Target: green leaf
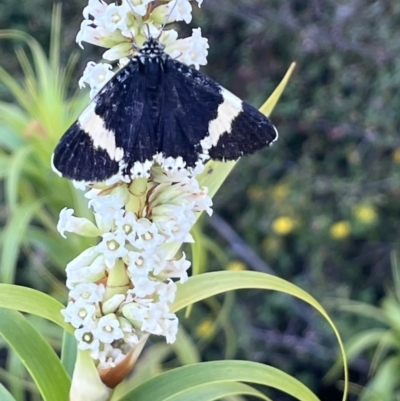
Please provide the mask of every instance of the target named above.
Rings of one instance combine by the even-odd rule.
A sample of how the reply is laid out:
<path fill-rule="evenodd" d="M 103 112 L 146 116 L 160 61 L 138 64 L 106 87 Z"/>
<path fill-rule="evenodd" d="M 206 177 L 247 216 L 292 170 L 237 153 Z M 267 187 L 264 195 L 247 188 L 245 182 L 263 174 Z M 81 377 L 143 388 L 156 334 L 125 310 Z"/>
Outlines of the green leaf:
<path fill-rule="evenodd" d="M 1 383 L 0 384 L 0 400 L 5 401 L 15 401 L 15 399 Z"/>
<path fill-rule="evenodd" d="M 148 348 L 143 351 L 135 366 L 135 368 L 132 375 L 124 380 L 117 386 L 112 395 L 111 401 L 116 401 L 134 388 L 159 374 L 163 371 L 162 365 L 163 361 L 170 356 L 171 352 L 170 346 L 164 343 L 157 343 Z"/>
<path fill-rule="evenodd" d="M 36 201 L 36 202 L 19 205 L 15 208 L 13 213 L 5 228 L 4 232 L 2 248 L 2 253 L 0 261 L 0 282 L 5 283 L 12 283 L 14 280 L 17 257 L 19 253 L 20 244 L 24 237 L 27 226 L 33 217 L 36 211 L 42 203 L 41 201 Z"/>
<path fill-rule="evenodd" d="M 399 371 L 400 369 L 400 361 L 398 356 L 393 356 L 382 363 L 374 378 L 370 381 L 361 394 L 359 400 L 361 401 L 390 400 L 394 399 L 393 397 L 400 383 Z"/>
<path fill-rule="evenodd" d="M 185 401 L 189 400 L 204 401 L 220 400 L 222 398 L 237 395 L 247 395 L 263 399 L 267 401 L 271 401 L 271 399 L 252 387 L 242 383 L 236 382 L 222 382 L 220 383 L 212 383 L 194 387 L 169 399 L 171 401 Z"/>
<path fill-rule="evenodd" d="M 388 331 L 387 329 L 371 329 L 363 332 L 359 333 L 350 339 L 345 345 L 346 353 L 348 361 L 352 361 L 354 358 L 370 348 L 375 346 L 387 335 Z M 341 370 L 343 366 L 343 361 L 339 358 L 330 369 L 328 373 L 325 375 L 325 379 L 329 381 L 333 381 L 335 377 L 339 375 Z"/>
<path fill-rule="evenodd" d="M 323 315 L 332 328 L 337 338 L 344 362 L 344 368 L 345 384 L 343 400 L 346 399 L 348 388 L 348 375 L 347 362 L 344 347 L 339 332 L 325 310 L 313 297 L 303 290 L 293 284 L 275 276 L 264 273 L 245 271 L 224 271 L 222 272 L 212 272 L 190 277 L 186 283 L 178 285 L 178 289 L 175 301 L 171 306 L 171 311 L 175 312 L 189 305 L 217 294 L 232 290 L 248 288 L 280 291 L 296 297 L 311 305 Z"/>
<path fill-rule="evenodd" d="M 176 354 L 180 362 L 180 364 L 184 365 L 188 364 L 197 363 L 201 360 L 198 350 L 192 339 L 188 334 L 183 326 L 180 326 L 177 334 L 177 338 L 175 342 L 171 346 Z"/>
<path fill-rule="evenodd" d="M 70 377 L 72 377 L 77 356 L 77 341 L 74 336 L 70 333 L 64 331 L 61 358 L 61 362 Z"/>
<path fill-rule="evenodd" d="M 4 178 L 7 175 L 10 162 L 10 157 L 7 155 L 0 155 L 0 179 Z M 0 131 L 1 133 L 1 129 L 0 127 Z"/>
<path fill-rule="evenodd" d="M 73 333 L 73 328 L 64 321 L 60 311 L 64 306 L 56 300 L 48 295 L 36 290 L 29 288 L 15 285 L 5 284 L 0 284 L 0 308 L 12 309 L 42 317 L 55 323 L 68 332 Z"/>
<path fill-rule="evenodd" d="M 19 356 L 35 382 L 44 400 L 44 401 L 67 400 L 68 398 L 70 383 L 68 376 L 54 351 L 41 335 L 33 328 L 19 312 L 4 309 L 0 309 L 0 333 L 11 347 Z"/>
<path fill-rule="evenodd" d="M 6 194 L 7 202 L 8 206 L 13 213 L 17 205 L 18 197 L 18 188 L 22 170 L 26 164 L 27 158 L 33 149 L 27 146 L 20 149 L 14 153 L 10 159 L 9 172 L 7 176 L 6 185 Z"/>
<path fill-rule="evenodd" d="M 318 399 L 310 390 L 296 379 L 285 373 L 273 367 L 254 362 L 240 361 L 231 361 L 223 361 L 207 362 L 189 365 L 166 372 L 144 383 L 118 400 L 121 401 L 175 401 L 175 398 L 183 394 L 187 391 L 193 391 L 196 386 L 235 382 L 246 382 L 259 384 L 271 387 L 277 389 L 302 401 L 317 401 Z M 192 398 L 182 398 L 187 400 Z"/>

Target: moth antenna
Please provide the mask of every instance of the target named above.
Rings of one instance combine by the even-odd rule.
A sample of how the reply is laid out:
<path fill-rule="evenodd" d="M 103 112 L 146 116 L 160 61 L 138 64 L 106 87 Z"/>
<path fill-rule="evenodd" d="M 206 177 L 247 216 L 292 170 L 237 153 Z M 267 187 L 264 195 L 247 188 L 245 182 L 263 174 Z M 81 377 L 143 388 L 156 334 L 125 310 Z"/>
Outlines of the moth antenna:
<path fill-rule="evenodd" d="M 145 25 L 147 29 L 147 39 L 148 39 L 152 37 L 150 33 L 150 31 L 149 24 L 145 24 Z"/>
<path fill-rule="evenodd" d="M 157 40 L 160 38 L 165 27 L 168 22 L 170 17 L 171 17 L 172 13 L 177 5 L 179 0 L 175 0 L 175 2 L 166 18 L 166 19 L 162 26 L 161 25 L 159 36 L 158 35 Z"/>
<path fill-rule="evenodd" d="M 132 0 L 125 0 L 130 8 L 135 19 L 138 22 L 140 30 L 145 34 L 144 28 L 144 24 L 142 22 L 137 16 L 132 6 L 131 1 Z M 139 52 L 140 48 L 135 39 L 132 33 L 131 34 L 133 41 L 133 46 L 137 52 L 138 50 Z M 149 37 L 145 38 L 148 39 L 148 38 Z"/>

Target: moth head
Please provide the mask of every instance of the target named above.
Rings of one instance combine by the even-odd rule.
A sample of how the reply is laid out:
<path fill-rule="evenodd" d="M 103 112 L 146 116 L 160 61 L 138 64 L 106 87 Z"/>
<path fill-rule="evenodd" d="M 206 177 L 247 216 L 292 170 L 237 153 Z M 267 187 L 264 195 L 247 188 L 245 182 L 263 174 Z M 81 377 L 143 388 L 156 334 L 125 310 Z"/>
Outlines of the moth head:
<path fill-rule="evenodd" d="M 158 57 L 162 55 L 164 53 L 165 45 L 161 43 L 156 39 L 155 39 L 151 37 L 145 41 L 141 49 L 139 50 L 140 56 L 149 57 Z"/>

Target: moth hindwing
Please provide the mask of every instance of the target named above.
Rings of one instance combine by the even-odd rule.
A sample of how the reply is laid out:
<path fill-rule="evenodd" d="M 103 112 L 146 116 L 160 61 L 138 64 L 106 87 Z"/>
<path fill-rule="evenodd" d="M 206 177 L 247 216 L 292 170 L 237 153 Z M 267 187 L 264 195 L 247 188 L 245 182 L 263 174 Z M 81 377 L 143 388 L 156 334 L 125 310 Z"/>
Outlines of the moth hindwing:
<path fill-rule="evenodd" d="M 167 168 L 191 168 L 210 157 L 217 160 L 233 160 L 269 145 L 277 138 L 277 131 L 268 118 L 251 106 L 245 103 L 205 75 L 195 69 L 169 57 L 157 40 L 150 38 L 145 43 L 137 55 L 107 83 L 93 99 L 77 120 L 64 134 L 54 152 L 53 167 L 63 177 L 88 183 L 108 180 L 113 177 L 129 179 L 148 176 L 152 164 L 156 162 Z"/>

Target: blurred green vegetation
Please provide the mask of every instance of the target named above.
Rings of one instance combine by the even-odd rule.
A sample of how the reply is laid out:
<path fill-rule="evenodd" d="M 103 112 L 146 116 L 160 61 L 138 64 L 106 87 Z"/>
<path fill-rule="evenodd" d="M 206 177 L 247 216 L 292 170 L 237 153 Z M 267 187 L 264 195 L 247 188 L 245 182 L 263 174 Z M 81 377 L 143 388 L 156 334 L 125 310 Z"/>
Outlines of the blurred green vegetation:
<path fill-rule="evenodd" d="M 396 95 L 400 82 L 400 3 L 387 0 L 314 0 L 307 2 L 300 0 L 206 0 L 196 14 L 192 26 L 200 26 L 210 43 L 209 63 L 204 72 L 257 107 L 268 97 L 293 60 L 297 62 L 295 74 L 272 118 L 280 133 L 280 139 L 272 148 L 241 160 L 215 199 L 215 217 L 204 221 L 205 247 L 210 253 L 208 263 L 213 268 L 271 269 L 278 275 L 299 285 L 323 303 L 346 339 L 375 328 L 374 322 L 364 316 L 345 313 L 338 308 L 347 298 L 375 306 L 388 299 L 387 284 L 392 280 L 390 254 L 399 249 L 400 181 L 399 99 Z M 57 139 L 87 101 L 84 93 L 75 95 L 77 80 L 89 59 L 99 59 L 102 50 L 86 45 L 68 80 L 61 68 L 79 47 L 74 42 L 86 1 L 63 1 L 63 21 L 60 65 L 54 53 L 52 62 L 45 61 L 35 43 L 29 40 L 30 50 L 14 52 L 24 43 L 18 38 L 0 40 L 1 61 L 0 110 L 0 192 L 1 258 L 12 262 L 7 273 L 1 272 L 8 280 L 36 287 L 63 298 L 59 285 L 63 267 L 84 244 L 71 239 L 62 243 L 54 230 L 58 211 L 65 206 L 73 207 L 85 214 L 85 205 L 68 184 L 51 172 L 48 160 Z M 191 319 L 184 322 L 188 330 L 196 335 L 205 359 L 213 360 L 226 355 L 269 363 L 291 374 L 318 390 L 323 400 L 339 400 L 340 383 L 322 381 L 322 376 L 335 362 L 337 345 L 330 331 L 312 311 L 281 294 L 262 295 L 254 291 L 237 293 L 235 298 L 218 298 L 193 309 Z M 3 0 L 0 5 L 0 29 L 20 29 L 30 34 L 46 49 L 50 46 L 52 2 L 48 0 L 33 0 L 28 3 Z M 367 383 L 372 356 L 363 352 L 351 366 L 351 380 L 362 387 Z M 43 80 L 40 88 L 31 88 L 32 80 L 23 82 L 23 66 L 34 60 L 34 70 Z M 10 84 L 6 70 L 23 86 L 19 100 Z M 60 89 L 46 97 L 46 80 Z M 224 317 L 214 321 L 222 307 Z"/>

